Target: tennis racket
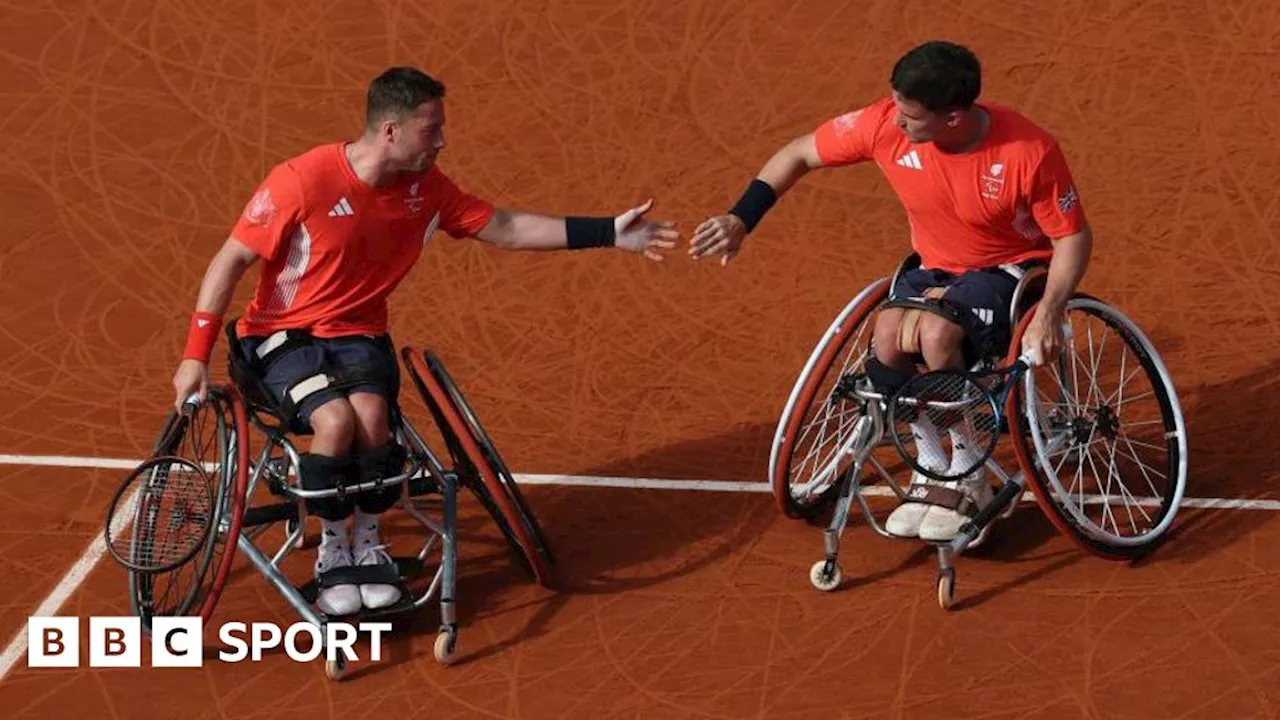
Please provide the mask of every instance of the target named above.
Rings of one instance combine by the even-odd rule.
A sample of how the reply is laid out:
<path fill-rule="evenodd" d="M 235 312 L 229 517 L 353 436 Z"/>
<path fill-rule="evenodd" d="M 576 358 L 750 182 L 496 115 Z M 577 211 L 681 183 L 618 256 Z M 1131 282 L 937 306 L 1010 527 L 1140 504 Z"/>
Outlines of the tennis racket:
<path fill-rule="evenodd" d="M 215 501 L 214 490 L 209 474 L 197 464 L 177 456 L 159 456 L 148 459 L 132 471 L 118 489 L 109 506 L 104 531 L 105 544 L 113 558 L 124 567 L 137 573 L 158 574 L 173 570 L 190 561 L 205 543 L 212 528 Z"/>
<path fill-rule="evenodd" d="M 1025 372 L 1033 366 L 1033 355 L 1026 353 L 1009 366 L 981 373 L 959 370 L 938 370 L 916 375 L 893 394 L 888 403 L 888 419 L 894 444 L 905 461 L 921 474 L 939 481 L 956 481 L 968 476 L 985 464 L 995 451 L 1004 421 L 1004 407 L 1010 393 Z M 949 454 L 944 444 L 944 437 L 950 444 Z"/>

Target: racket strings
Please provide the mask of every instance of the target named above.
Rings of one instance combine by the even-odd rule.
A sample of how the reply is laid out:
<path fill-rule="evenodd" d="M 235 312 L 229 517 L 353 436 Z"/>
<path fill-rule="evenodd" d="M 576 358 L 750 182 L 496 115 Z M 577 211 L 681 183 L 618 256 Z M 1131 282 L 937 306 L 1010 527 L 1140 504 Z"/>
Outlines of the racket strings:
<path fill-rule="evenodd" d="M 910 445 L 900 444 L 899 449 L 906 460 L 925 475 L 944 480 L 959 479 L 977 470 L 989 457 L 998 439 L 999 419 L 991 391 L 980 379 L 963 373 L 940 371 L 915 376 L 898 391 L 891 403 L 895 429 L 899 434 L 912 439 Z"/>
<path fill-rule="evenodd" d="M 137 494 L 132 506 L 119 509 L 131 516 L 131 528 L 116 532 L 111 540 L 113 554 L 140 571 L 158 571 L 176 566 L 190 558 L 205 541 L 213 513 L 213 499 L 207 475 L 191 463 L 175 460 L 166 462 L 151 462 L 139 470 L 131 482 Z"/>

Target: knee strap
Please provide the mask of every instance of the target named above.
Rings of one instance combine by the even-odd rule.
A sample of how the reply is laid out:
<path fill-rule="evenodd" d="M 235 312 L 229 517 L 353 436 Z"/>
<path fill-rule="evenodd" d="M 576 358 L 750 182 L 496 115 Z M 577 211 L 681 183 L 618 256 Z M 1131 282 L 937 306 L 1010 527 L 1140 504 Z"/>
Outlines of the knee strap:
<path fill-rule="evenodd" d="M 919 323 L 924 313 L 932 313 L 951 319 L 941 311 L 941 305 L 935 301 L 945 296 L 948 287 L 933 287 L 926 289 L 922 298 L 896 301 L 890 305 L 904 308 L 904 312 L 899 326 L 897 339 L 899 348 L 901 352 L 914 355 L 920 353 L 920 334 Z"/>
<path fill-rule="evenodd" d="M 358 456 L 358 467 L 359 479 L 361 483 L 390 478 L 400 475 L 404 470 L 404 465 L 408 457 L 407 453 L 404 448 L 395 441 L 391 441 L 383 446 L 363 452 Z"/>
<path fill-rule="evenodd" d="M 866 362 L 866 374 L 875 391 L 887 397 L 892 395 L 901 387 L 914 376 L 913 373 L 900 371 L 883 364 L 873 352 Z"/>
<path fill-rule="evenodd" d="M 305 453 L 300 456 L 298 472 L 300 476 L 299 483 L 304 490 L 325 490 L 343 487 L 347 482 L 353 463 L 353 459 L 348 453 L 336 457 L 309 453 Z"/>

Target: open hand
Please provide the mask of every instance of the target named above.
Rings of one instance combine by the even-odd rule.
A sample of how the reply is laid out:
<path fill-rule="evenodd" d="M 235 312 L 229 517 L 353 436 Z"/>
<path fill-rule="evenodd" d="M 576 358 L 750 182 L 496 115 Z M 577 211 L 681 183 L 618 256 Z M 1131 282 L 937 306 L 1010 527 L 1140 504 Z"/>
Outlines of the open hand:
<path fill-rule="evenodd" d="M 680 235 L 673 221 L 656 221 L 645 219 L 644 215 L 654 206 L 654 201 L 651 197 L 643 204 L 628 210 L 615 218 L 615 246 L 628 251 L 642 254 L 648 259 L 659 262 L 665 259 L 658 249 L 667 250 L 674 248 Z"/>
<path fill-rule="evenodd" d="M 689 252 L 695 261 L 722 252 L 721 267 L 725 266 L 738 253 L 747 234 L 745 225 L 741 219 L 734 215 L 729 214 L 708 218 L 695 229 Z"/>

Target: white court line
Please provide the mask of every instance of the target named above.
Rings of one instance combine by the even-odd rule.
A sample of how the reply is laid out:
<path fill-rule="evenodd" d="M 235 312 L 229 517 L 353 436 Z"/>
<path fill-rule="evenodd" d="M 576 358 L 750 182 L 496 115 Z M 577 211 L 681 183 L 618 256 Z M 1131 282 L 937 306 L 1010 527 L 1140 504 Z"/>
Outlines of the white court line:
<path fill-rule="evenodd" d="M 545 474 L 513 474 L 518 484 L 643 489 L 770 493 L 770 483 L 714 480 L 680 480 L 674 479 Z M 79 456 L 26 455 L 0 454 L 0 465 L 8 465 L 131 470 L 141 463 L 142 459 L 128 459 Z M 1194 508 L 1280 511 L 1280 500 L 1184 497 L 1182 506 Z M 863 489 L 863 494 L 869 497 L 892 496 L 892 492 L 885 487 L 871 486 Z M 1138 504 L 1157 507 L 1161 502 L 1154 498 L 1139 498 Z M 1102 501 L 1101 495 L 1086 496 L 1086 504 L 1095 504 Z M 1025 502 L 1034 502 L 1034 495 L 1027 491 L 1021 499 Z"/>
<path fill-rule="evenodd" d="M 535 474 L 514 474 L 518 484 L 693 491 L 770 493 L 769 483 L 708 480 L 676 480 L 670 479 Z M 105 552 L 105 543 L 99 534 L 33 614 L 37 616 L 54 616 L 84 581 Z M 138 460 L 95 457 L 0 454 L 0 465 L 131 470 L 143 461 Z M 1203 498 L 1186 497 L 1182 507 L 1217 509 L 1280 511 L 1280 500 L 1251 499 Z M 28 640 L 26 623 L 0 656 L 0 681 L 26 652 Z M 870 497 L 884 497 L 894 494 L 886 487 L 873 486 L 862 489 L 863 494 Z M 1159 505 L 1154 498 L 1144 498 L 1139 502 L 1144 505 Z M 1022 498 L 1023 502 L 1034 502 L 1034 495 L 1027 491 Z M 123 525 L 128 514 L 122 512 L 114 522 Z M 1089 496 L 1089 502 L 1101 502 L 1100 496 Z M 129 502 L 136 502 L 136 494 Z M 114 533 L 122 528 L 113 528 Z"/>
<path fill-rule="evenodd" d="M 63 605 L 85 580 L 107 550 L 103 535 L 98 533 L 88 547 L 34 612 L 32 616 L 40 617 L 56 615 Z M 0 656 L 0 680 L 4 679 L 11 669 L 26 652 L 29 641 L 27 624 L 25 620 L 22 627 Z M 132 517 L 142 485 L 137 485 L 124 503 L 123 510 L 114 516 L 111 523 L 111 535 L 115 536 L 121 533 Z M 3 456 L 7 459 L 15 456 Z"/>

